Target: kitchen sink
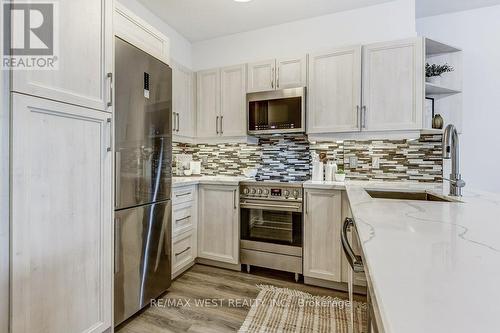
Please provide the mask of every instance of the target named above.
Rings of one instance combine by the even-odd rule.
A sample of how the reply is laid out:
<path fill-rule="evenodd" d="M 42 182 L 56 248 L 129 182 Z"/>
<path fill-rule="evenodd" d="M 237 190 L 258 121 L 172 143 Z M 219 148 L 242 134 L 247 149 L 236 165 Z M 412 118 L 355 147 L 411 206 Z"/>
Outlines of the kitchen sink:
<path fill-rule="evenodd" d="M 423 192 L 409 192 L 389 191 L 371 190 L 367 190 L 367 193 L 373 198 L 389 199 L 404 200 L 430 201 L 439 202 L 453 202 L 454 200 L 441 197 L 429 193 Z"/>

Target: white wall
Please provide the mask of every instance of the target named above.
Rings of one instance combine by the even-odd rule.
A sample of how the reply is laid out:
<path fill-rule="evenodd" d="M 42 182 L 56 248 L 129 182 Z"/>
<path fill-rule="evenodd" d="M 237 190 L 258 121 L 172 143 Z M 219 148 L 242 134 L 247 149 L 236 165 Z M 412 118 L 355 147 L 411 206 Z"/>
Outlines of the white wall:
<path fill-rule="evenodd" d="M 175 62 L 179 63 L 188 68 L 192 68 L 192 44 L 169 25 L 155 15 L 136 0 L 118 0 L 118 1 L 144 20 L 164 34 L 170 39 L 170 53 L 171 57 Z"/>
<path fill-rule="evenodd" d="M 199 42 L 193 43 L 193 63 L 196 70 L 261 60 L 270 58 L 300 55 L 314 51 L 328 50 L 334 47 L 359 43 L 365 43 L 410 37 L 416 35 L 415 24 L 415 0 L 397 0 L 384 4 L 307 19 L 265 28 L 248 32 L 240 33 Z"/>
<path fill-rule="evenodd" d="M 500 6 L 496 6 L 418 19 L 417 24 L 418 34 L 454 45 L 463 49 L 463 133 L 461 137 L 461 150 L 462 174 L 469 188 L 500 192 L 500 177 L 498 173 L 500 165 L 500 138 L 499 134 L 500 116 L 500 105 L 497 100 L 500 94 Z"/>

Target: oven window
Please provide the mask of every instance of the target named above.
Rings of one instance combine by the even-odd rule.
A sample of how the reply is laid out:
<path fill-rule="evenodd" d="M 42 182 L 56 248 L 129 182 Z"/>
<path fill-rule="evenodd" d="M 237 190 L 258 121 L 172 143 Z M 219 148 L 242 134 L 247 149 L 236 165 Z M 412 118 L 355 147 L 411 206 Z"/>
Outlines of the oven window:
<path fill-rule="evenodd" d="M 301 128 L 302 126 L 301 108 L 302 104 L 301 97 L 295 97 L 291 98 L 288 98 L 272 100 L 249 102 L 249 130 L 253 131 L 258 130 L 289 129 Z"/>
<path fill-rule="evenodd" d="M 257 209 L 245 209 L 241 208 L 241 239 L 246 240 L 260 241 L 265 242 L 295 246 L 302 246 L 302 214 L 294 212 L 265 210 Z"/>

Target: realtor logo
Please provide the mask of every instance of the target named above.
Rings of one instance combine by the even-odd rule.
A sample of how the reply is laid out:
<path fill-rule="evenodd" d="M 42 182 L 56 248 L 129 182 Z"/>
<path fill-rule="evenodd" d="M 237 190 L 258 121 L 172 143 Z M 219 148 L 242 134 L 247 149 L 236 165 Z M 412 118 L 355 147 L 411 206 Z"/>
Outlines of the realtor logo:
<path fill-rule="evenodd" d="M 4 69 L 43 70 L 50 70 L 57 69 L 57 27 L 57 3 L 53 2 L 28 2 L 16 1 L 16 2 L 3 2 L 3 53 L 2 66 Z"/>

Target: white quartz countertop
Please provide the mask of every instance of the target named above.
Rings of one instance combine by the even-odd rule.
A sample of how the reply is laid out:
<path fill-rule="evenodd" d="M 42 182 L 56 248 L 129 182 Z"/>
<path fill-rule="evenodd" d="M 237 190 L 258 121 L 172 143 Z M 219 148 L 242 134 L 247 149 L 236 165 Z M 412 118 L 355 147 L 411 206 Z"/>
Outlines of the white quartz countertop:
<path fill-rule="evenodd" d="M 309 189 L 316 189 L 335 190 L 345 190 L 345 182 L 327 181 L 316 181 L 308 180 L 310 181 L 306 181 L 303 185 L 304 188 Z"/>
<path fill-rule="evenodd" d="M 243 176 L 192 176 L 188 177 L 173 177 L 172 184 L 174 188 L 184 186 L 202 184 L 237 185 L 243 181 L 253 181 L 254 179 L 247 178 Z"/>
<path fill-rule="evenodd" d="M 462 332 L 499 332 L 500 298 L 500 195 L 465 190 L 464 197 L 460 198 L 461 202 L 436 202 L 378 199 L 371 198 L 364 189 L 386 189 L 410 191 L 426 191 L 439 195 L 446 194 L 442 185 L 427 184 L 348 182 L 346 188 L 356 226 L 362 245 L 364 264 L 383 328 L 385 332 L 405 333 Z"/>

